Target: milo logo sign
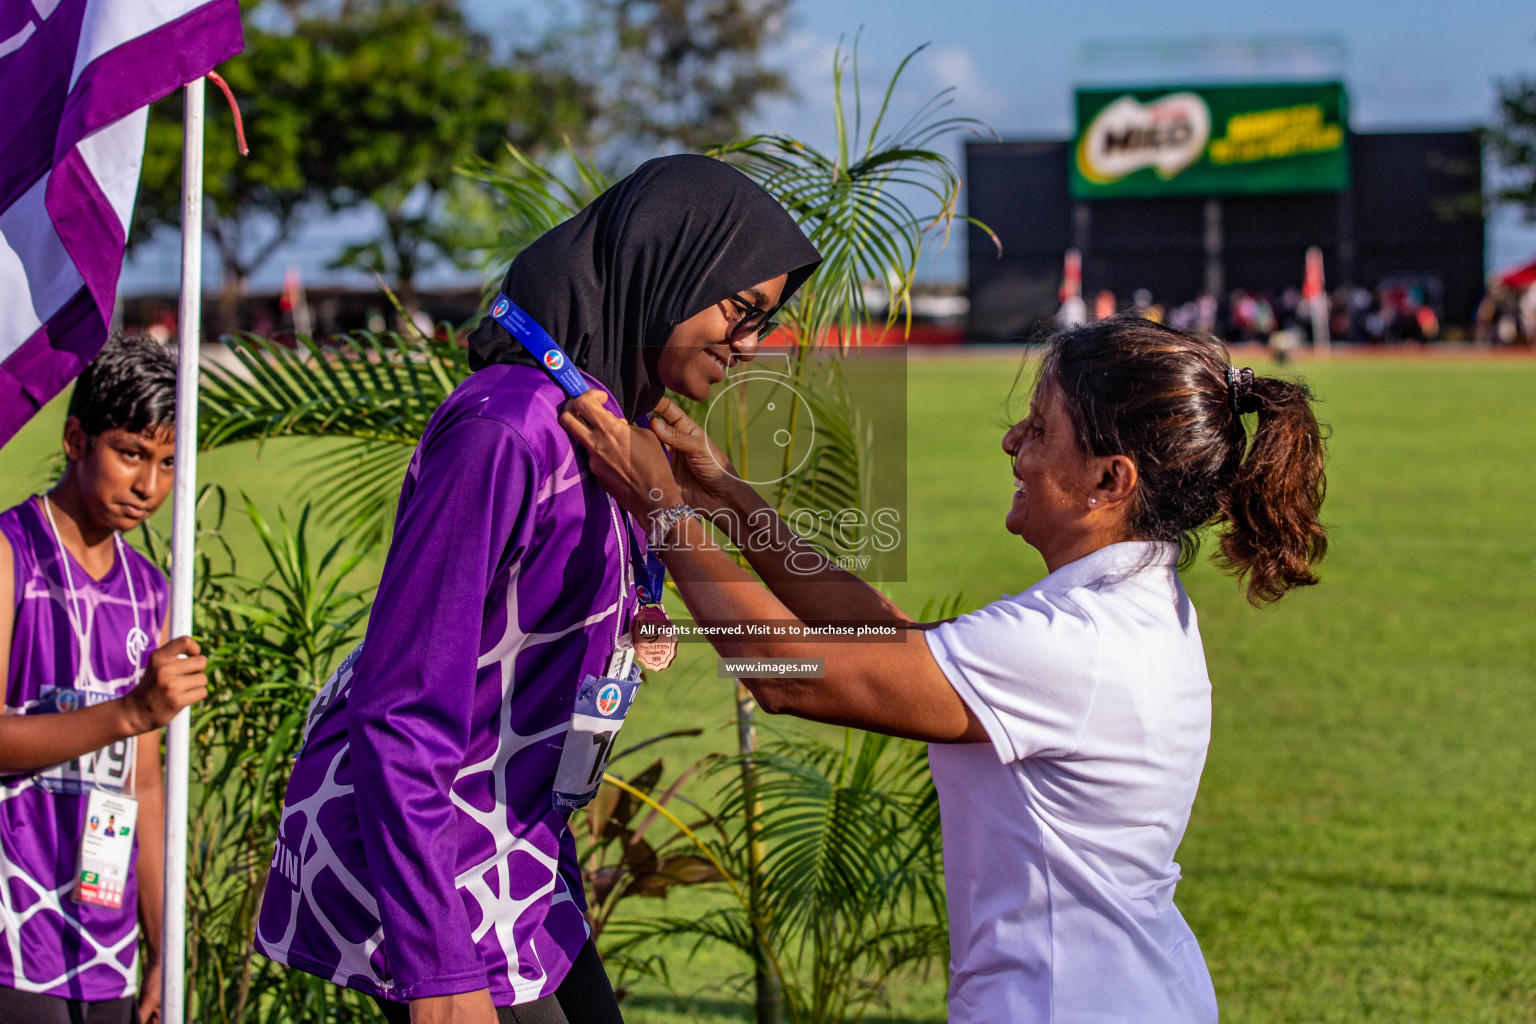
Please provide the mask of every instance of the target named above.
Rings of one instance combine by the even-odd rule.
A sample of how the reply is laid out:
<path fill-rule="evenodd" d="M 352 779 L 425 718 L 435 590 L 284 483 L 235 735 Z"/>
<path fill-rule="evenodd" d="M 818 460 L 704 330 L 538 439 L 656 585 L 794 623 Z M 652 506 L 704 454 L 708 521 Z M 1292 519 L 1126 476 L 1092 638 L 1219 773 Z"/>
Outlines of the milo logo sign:
<path fill-rule="evenodd" d="M 1072 196 L 1078 199 L 1340 191 L 1349 187 L 1347 103 L 1341 82 L 1216 85 L 1134 89 L 1079 89 L 1075 99 L 1079 129 L 1068 153 L 1068 176 Z"/>
<path fill-rule="evenodd" d="M 1193 92 L 1177 92 L 1146 104 L 1125 95 L 1100 111 L 1081 134 L 1076 155 L 1079 173 L 1090 182 L 1107 185 L 1143 168 L 1153 168 L 1164 179 L 1174 177 L 1198 161 L 1210 139 L 1211 113 L 1205 99 Z"/>

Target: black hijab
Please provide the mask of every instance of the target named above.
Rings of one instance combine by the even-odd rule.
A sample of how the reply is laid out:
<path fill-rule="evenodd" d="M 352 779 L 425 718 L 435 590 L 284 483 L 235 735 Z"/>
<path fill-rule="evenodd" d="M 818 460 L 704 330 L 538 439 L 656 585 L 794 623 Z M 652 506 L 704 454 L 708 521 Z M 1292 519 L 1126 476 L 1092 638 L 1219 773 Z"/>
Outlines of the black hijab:
<path fill-rule="evenodd" d="M 678 155 L 649 160 L 570 219 L 547 232 L 512 260 L 501 290 L 550 333 L 578 366 L 602 382 L 620 401 L 628 419 L 650 410 L 665 389 L 653 376 L 657 355 L 675 325 L 717 302 L 783 273 L 789 276 L 781 298 L 786 301 L 820 264 L 822 258 L 777 200 L 742 173 L 719 160 L 697 155 Z M 500 363 L 535 363 L 519 343 L 488 315 L 469 336 L 471 370 Z"/>

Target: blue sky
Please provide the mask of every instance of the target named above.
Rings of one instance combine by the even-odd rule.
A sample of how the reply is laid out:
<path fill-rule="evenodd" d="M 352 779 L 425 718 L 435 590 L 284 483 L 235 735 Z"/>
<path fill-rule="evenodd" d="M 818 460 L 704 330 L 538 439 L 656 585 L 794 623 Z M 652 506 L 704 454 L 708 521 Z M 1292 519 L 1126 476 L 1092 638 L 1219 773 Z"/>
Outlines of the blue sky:
<path fill-rule="evenodd" d="M 1003 137 L 1062 137 L 1071 131 L 1071 91 L 1078 82 L 1104 80 L 1104 69 L 1085 58 L 1084 43 L 1107 40 L 1234 39 L 1329 36 L 1343 41 L 1342 70 L 1350 98 L 1352 126 L 1358 130 L 1459 128 L 1490 120 L 1494 113 L 1496 79 L 1536 73 L 1536 5 L 1527 0 L 1468 0 L 1456 5 L 1415 0 L 1289 0 L 1285 3 L 1078 1 L 1072 4 L 938 0 L 798 0 L 785 39 L 771 59 L 790 73 L 797 96 L 767 105 L 753 127 L 785 131 L 818 142 L 830 138 L 831 61 L 837 42 L 860 33 L 860 56 L 867 90 L 884 83 L 908 50 L 929 44 L 912 64 L 897 97 L 898 113 L 909 112 L 938 89 L 954 88 L 952 112 L 982 119 Z M 367 221 L 355 217 L 319 222 L 256 276 L 254 287 L 276 288 L 288 263 L 298 265 L 308 280 L 345 279 L 322 268 L 338 247 L 368 229 Z M 169 239 L 138 254 L 124 272 L 127 291 L 175 290 L 177 246 Z M 1505 213 L 1490 225 L 1490 270 L 1536 254 L 1536 229 Z M 489 30 L 514 36 L 527 30 L 542 8 L 523 0 L 467 0 L 471 13 Z M 962 246 L 953 246 L 929 265 L 926 276 L 945 280 L 963 277 Z M 1289 73 L 1303 76 L 1310 68 L 1293 60 Z"/>

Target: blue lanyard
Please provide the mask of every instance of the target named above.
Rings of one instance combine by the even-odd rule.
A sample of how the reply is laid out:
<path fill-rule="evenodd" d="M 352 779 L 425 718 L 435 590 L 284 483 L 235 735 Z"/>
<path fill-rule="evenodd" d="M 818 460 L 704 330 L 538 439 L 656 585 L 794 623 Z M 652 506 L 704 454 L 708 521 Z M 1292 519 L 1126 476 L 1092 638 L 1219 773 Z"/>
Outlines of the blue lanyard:
<path fill-rule="evenodd" d="M 573 399 L 591 389 L 582 374 L 555 340 L 530 316 L 504 294 L 499 293 L 489 314 L 500 324 L 531 354 L 537 358 L 555 382 Z"/>
<path fill-rule="evenodd" d="M 551 335 L 528 314 L 503 293 L 498 293 L 489 314 L 538 360 L 558 386 L 572 399 L 592 389 L 580 371 Z M 631 529 L 629 536 L 632 560 L 635 564 L 637 579 L 643 574 L 646 582 L 637 584 L 637 590 L 643 604 L 660 604 L 665 580 L 665 566 L 652 551 L 640 556 L 638 543 Z M 647 413 L 638 421 L 642 426 L 650 420 Z"/>

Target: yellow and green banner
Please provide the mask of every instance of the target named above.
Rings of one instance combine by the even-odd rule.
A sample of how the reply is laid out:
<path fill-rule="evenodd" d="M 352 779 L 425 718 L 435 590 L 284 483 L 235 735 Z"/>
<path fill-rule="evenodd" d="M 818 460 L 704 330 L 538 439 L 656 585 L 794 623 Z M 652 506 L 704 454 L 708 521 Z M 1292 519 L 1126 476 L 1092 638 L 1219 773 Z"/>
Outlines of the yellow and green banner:
<path fill-rule="evenodd" d="M 1345 191 L 1349 186 L 1346 96 L 1341 82 L 1106 90 L 1081 88 L 1076 94 L 1077 128 L 1069 171 L 1072 195 L 1082 199 L 1184 195 Z"/>

